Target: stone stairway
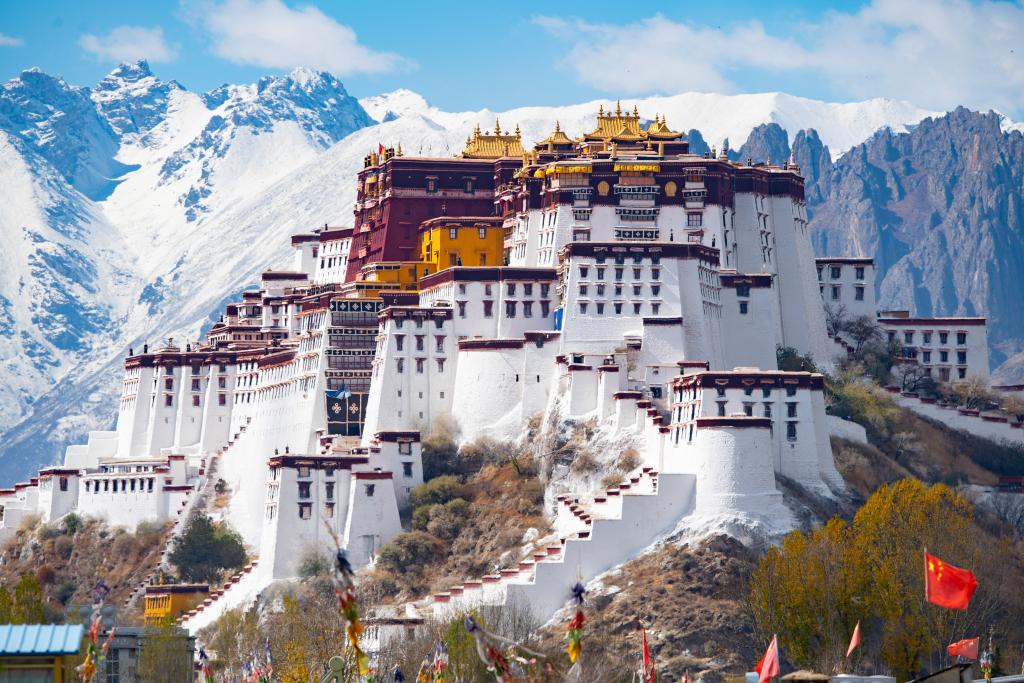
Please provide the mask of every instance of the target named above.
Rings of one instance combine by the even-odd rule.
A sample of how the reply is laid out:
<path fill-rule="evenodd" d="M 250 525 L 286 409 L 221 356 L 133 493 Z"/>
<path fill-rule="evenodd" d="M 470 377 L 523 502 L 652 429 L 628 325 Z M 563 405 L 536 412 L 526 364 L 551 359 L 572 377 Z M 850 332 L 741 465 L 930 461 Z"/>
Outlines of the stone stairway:
<path fill-rule="evenodd" d="M 559 540 L 536 549 L 531 555 L 520 560 L 516 567 L 468 581 L 408 606 L 406 610 L 417 615 L 447 618 L 481 605 L 506 605 L 527 606 L 536 618 L 546 621 L 569 599 L 571 586 L 577 581 L 587 582 L 608 570 L 634 557 L 673 529 L 679 519 L 694 510 L 695 476 L 686 474 L 660 474 L 651 467 L 643 467 L 618 486 L 590 497 L 559 497 L 554 525 Z"/>
<path fill-rule="evenodd" d="M 258 560 L 254 560 L 233 575 L 217 588 L 212 588 L 206 599 L 179 619 L 177 624 L 186 628 L 192 633 L 214 621 L 226 610 L 241 604 L 252 593 L 253 597 L 260 590 L 252 591 L 254 584 L 262 588 L 262 583 L 257 572 Z"/>

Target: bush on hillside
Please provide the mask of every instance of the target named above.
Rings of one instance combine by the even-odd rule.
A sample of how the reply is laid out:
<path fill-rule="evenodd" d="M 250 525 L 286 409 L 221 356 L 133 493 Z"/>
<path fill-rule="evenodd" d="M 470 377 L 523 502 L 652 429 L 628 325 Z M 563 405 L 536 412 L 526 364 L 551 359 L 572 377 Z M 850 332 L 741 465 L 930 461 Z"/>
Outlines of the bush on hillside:
<path fill-rule="evenodd" d="M 246 558 L 244 546 L 240 536 L 224 524 L 214 525 L 209 516 L 196 512 L 190 519 L 184 532 L 175 542 L 169 559 L 178 569 L 182 579 L 186 581 L 212 583 L 219 580 L 224 570 L 237 569 L 244 565 Z"/>
<path fill-rule="evenodd" d="M 375 565 L 381 570 L 390 573 L 403 588 L 412 589 L 420 588 L 425 569 L 442 560 L 445 554 L 445 548 L 439 539 L 424 531 L 411 531 L 398 534 L 380 549 Z"/>
<path fill-rule="evenodd" d="M 410 505 L 414 510 L 425 505 L 442 504 L 463 496 L 464 486 L 455 475 L 442 475 L 414 488 L 410 495 Z"/>
<path fill-rule="evenodd" d="M 798 350 L 792 347 L 784 346 L 778 346 L 776 350 L 777 360 L 779 370 L 795 372 L 799 371 L 812 372 L 817 372 L 817 368 L 810 354 L 800 354 Z"/>

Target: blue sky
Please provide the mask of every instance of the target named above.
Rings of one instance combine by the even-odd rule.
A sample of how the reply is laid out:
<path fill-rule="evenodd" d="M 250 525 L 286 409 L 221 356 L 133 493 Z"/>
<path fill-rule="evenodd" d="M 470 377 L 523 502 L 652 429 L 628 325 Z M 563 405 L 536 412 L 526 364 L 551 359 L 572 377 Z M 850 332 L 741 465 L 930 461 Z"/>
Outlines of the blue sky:
<path fill-rule="evenodd" d="M 449 2 L 295 2 L 291 0 L 152 0 L 145 2 L 5 2 L 0 5 L 0 79 L 5 80 L 33 65 L 80 85 L 92 85 L 122 59 L 148 58 L 155 72 L 200 92 L 227 82 L 247 82 L 300 65 L 336 72 L 352 93 L 361 97 L 406 86 L 445 109 L 504 109 L 525 104 L 566 104 L 600 96 L 623 97 L 688 91 L 729 92 L 779 91 L 838 102 L 890 96 L 940 110 L 963 104 L 979 109 L 997 108 L 1019 119 L 1024 110 L 1024 10 L 1021 0 L 872 0 L 868 2 L 732 2 L 625 3 L 620 1 L 487 3 Z"/>

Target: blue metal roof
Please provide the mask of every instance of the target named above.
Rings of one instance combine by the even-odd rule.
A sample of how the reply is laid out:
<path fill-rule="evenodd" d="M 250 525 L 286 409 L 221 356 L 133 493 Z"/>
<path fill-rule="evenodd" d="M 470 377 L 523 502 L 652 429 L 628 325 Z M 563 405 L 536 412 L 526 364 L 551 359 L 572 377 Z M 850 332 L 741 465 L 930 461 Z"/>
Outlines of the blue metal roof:
<path fill-rule="evenodd" d="M 79 652 L 84 630 L 84 625 L 15 625 L 5 624 L 0 626 L 0 656 L 51 655 L 74 654 Z"/>

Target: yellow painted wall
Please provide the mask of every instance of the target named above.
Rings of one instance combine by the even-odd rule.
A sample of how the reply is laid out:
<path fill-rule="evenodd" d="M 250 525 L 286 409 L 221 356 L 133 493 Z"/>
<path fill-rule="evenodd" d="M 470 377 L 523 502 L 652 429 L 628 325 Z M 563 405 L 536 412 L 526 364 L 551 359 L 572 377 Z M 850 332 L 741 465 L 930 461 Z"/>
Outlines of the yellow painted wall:
<path fill-rule="evenodd" d="M 203 588 L 197 587 L 195 591 L 183 592 L 179 591 L 171 592 L 147 592 L 145 597 L 144 616 L 146 625 L 159 625 L 169 618 L 176 619 L 182 614 L 190 610 L 204 600 L 208 595 L 208 591 Z"/>
<path fill-rule="evenodd" d="M 420 253 L 422 261 L 431 264 L 433 272 L 460 265 L 468 267 L 483 266 L 503 266 L 505 230 L 499 225 L 468 225 L 456 226 L 450 224 L 446 226 L 436 226 L 420 231 Z"/>

